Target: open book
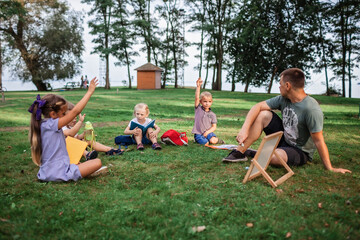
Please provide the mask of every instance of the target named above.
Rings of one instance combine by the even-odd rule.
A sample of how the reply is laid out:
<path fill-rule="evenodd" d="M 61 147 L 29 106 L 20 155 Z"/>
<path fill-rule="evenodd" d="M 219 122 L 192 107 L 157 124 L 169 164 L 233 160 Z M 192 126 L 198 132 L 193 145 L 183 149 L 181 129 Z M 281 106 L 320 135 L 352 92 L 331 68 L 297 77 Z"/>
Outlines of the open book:
<path fill-rule="evenodd" d="M 226 144 L 228 145 L 223 144 L 225 145 L 204 145 L 207 147 L 215 149 L 231 150 L 235 149 L 239 146 L 237 145 L 232 145 Z"/>
<path fill-rule="evenodd" d="M 154 128 L 155 122 L 155 120 L 153 120 L 150 122 L 145 126 L 142 125 L 134 122 L 132 121 L 131 120 L 130 126 L 130 130 L 132 130 L 136 128 L 137 127 L 142 130 L 143 135 L 145 135 L 149 127 L 150 128 Z"/>

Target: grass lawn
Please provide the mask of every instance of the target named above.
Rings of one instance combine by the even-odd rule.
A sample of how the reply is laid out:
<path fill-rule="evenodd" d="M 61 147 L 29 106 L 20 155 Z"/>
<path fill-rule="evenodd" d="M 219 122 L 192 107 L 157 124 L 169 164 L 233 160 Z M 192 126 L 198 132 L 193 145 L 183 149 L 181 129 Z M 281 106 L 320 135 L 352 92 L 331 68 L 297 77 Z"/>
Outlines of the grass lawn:
<path fill-rule="evenodd" d="M 37 180 L 38 167 L 31 162 L 28 128 L 30 116 L 27 109 L 35 99 L 37 92 L 5 92 L 6 102 L 0 104 L 0 189 L 0 239 L 214 239 L 360 239 L 360 140 L 359 99 L 348 99 L 320 96 L 312 96 L 319 101 L 325 116 L 324 133 L 333 166 L 352 170 L 352 174 L 342 174 L 325 171 L 318 154 L 314 155 L 314 161 L 302 167 L 293 168 L 295 174 L 275 190 L 260 176 L 245 184 L 241 183 L 251 162 L 231 164 L 222 164 L 221 159 L 229 153 L 225 150 L 214 150 L 195 144 L 191 135 L 194 113 L 194 89 L 174 89 L 142 91 L 114 88 L 109 91 L 97 89 L 84 111 L 87 120 L 93 122 L 98 141 L 107 145 L 113 145 L 115 136 L 122 134 L 131 117 L 135 103 L 145 102 L 150 106 L 150 115 L 162 129 L 160 134 L 169 129 L 187 132 L 190 141 L 188 147 L 164 146 L 162 151 L 154 151 L 148 147 L 142 152 L 135 150 L 135 146 L 130 146 L 122 156 L 105 156 L 104 152 L 98 155 L 110 170 L 106 176 L 65 183 L 44 183 Z M 252 105 L 275 95 L 222 92 L 212 92 L 214 99 L 212 110 L 218 115 L 218 126 L 216 134 L 230 144 L 236 144 L 235 137 Z M 84 94 L 84 90 L 57 92 L 73 103 L 79 101 Z M 275 179 L 285 173 L 283 169 L 268 167 L 268 173 Z M 205 226 L 205 230 L 200 232 L 193 231 L 193 227 Z M 252 147 L 257 148 L 261 141 L 257 141 Z"/>

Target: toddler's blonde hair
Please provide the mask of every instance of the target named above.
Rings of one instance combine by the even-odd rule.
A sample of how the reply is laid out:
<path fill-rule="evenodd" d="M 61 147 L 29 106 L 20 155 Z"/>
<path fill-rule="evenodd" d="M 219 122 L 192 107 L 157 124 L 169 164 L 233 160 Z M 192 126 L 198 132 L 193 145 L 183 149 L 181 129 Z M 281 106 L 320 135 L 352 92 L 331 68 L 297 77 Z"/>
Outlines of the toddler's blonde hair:
<path fill-rule="evenodd" d="M 144 103 L 139 103 L 135 105 L 133 115 L 136 116 L 136 111 L 141 109 L 145 110 L 147 115 L 151 114 L 150 113 L 148 105 Z"/>
<path fill-rule="evenodd" d="M 200 96 L 200 100 L 204 97 L 208 97 L 212 98 L 212 94 L 210 92 L 206 91 L 205 91 L 201 93 Z"/>

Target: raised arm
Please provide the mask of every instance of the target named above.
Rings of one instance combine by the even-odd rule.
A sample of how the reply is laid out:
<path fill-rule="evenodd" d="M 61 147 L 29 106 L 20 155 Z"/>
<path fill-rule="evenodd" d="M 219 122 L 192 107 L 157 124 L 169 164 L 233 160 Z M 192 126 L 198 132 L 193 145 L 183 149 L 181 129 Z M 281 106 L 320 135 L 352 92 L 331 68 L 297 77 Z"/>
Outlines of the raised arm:
<path fill-rule="evenodd" d="M 79 117 L 79 121 L 70 129 L 64 130 L 63 132 L 65 136 L 69 136 L 74 137 L 79 131 L 81 127 L 83 122 L 86 115 L 87 114 L 82 115 L 80 112 Z"/>
<path fill-rule="evenodd" d="M 196 82 L 195 100 L 195 107 L 197 107 L 200 103 L 200 92 L 201 86 L 203 82 L 200 77 L 199 79 L 198 77 L 198 80 Z"/>
<path fill-rule="evenodd" d="M 60 129 L 71 121 L 79 114 L 80 114 L 85 107 L 90 98 L 94 92 L 98 83 L 98 79 L 97 81 L 96 77 L 91 80 L 87 93 L 84 96 L 74 107 L 71 111 L 70 111 L 64 116 L 60 118 L 59 119 L 58 125 L 58 129 Z"/>
<path fill-rule="evenodd" d="M 313 133 L 311 133 L 311 136 L 315 145 L 317 149 L 321 159 L 326 169 L 334 172 L 347 173 L 351 173 L 351 171 L 346 169 L 338 168 L 333 168 L 331 163 L 328 149 L 323 136 L 323 131 L 319 132 Z"/>

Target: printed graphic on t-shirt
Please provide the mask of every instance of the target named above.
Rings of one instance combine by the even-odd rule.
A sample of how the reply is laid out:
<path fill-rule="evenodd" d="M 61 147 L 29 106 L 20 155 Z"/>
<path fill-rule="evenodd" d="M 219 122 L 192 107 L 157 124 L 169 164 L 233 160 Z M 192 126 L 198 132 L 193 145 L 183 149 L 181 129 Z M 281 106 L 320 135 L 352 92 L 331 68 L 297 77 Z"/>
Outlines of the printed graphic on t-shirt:
<path fill-rule="evenodd" d="M 288 107 L 285 107 L 282 112 L 283 118 L 284 134 L 287 141 L 288 139 L 288 142 L 295 146 L 296 144 L 296 139 L 298 139 L 299 135 L 297 125 L 298 127 L 298 117 L 293 109 Z"/>

